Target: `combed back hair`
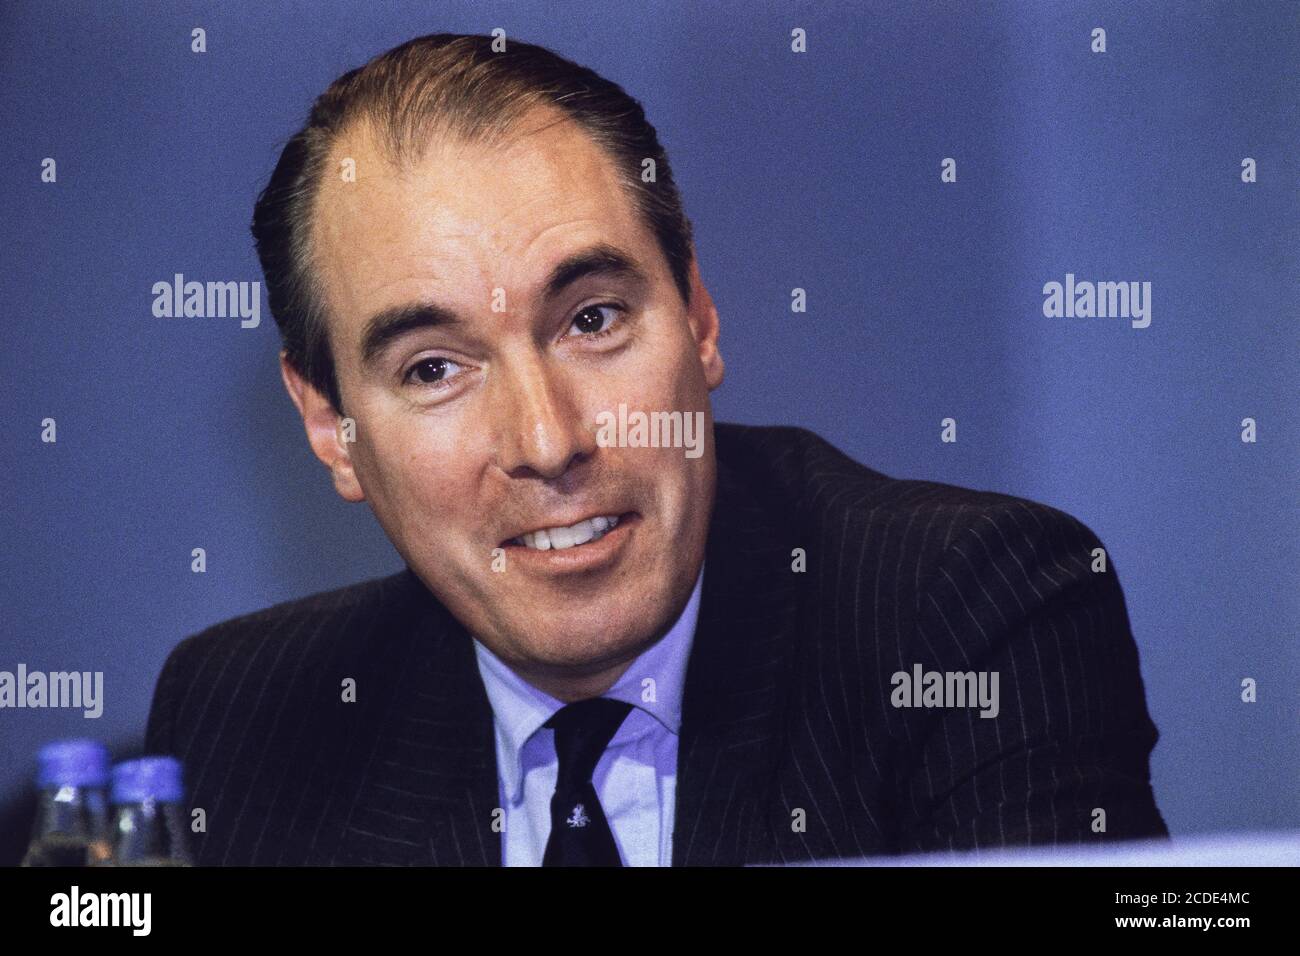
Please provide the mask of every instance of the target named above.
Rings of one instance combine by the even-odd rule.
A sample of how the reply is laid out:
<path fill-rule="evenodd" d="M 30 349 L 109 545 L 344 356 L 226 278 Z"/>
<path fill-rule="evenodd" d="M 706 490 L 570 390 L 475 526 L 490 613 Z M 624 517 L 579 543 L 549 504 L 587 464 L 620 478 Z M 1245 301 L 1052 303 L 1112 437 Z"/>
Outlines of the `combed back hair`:
<path fill-rule="evenodd" d="M 317 189 L 327 173 L 331 150 L 345 132 L 365 124 L 397 167 L 418 161 L 436 137 L 453 137 L 469 143 L 495 146 L 507 140 L 518 120 L 535 107 L 553 107 L 575 123 L 609 156 L 635 209 L 657 241 L 683 302 L 689 305 L 692 232 L 665 153 L 641 106 L 618 85 L 540 46 L 510 39 L 504 52 L 493 52 L 491 36 L 435 33 L 409 41 L 338 77 L 314 103 L 306 124 L 286 144 L 269 181 L 257 199 L 251 227 L 266 282 L 269 305 L 279 330 L 288 362 L 342 414 L 343 408 L 319 286 L 312 274 L 312 210 Z M 654 160 L 654 182 L 644 182 L 641 173 L 645 159 Z"/>

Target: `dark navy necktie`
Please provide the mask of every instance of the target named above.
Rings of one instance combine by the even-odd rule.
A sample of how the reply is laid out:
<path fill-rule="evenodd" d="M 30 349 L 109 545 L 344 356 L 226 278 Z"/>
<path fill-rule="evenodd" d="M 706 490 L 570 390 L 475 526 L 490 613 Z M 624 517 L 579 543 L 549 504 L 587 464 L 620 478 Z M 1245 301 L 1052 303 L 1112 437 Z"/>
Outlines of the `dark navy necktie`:
<path fill-rule="evenodd" d="M 632 708 L 630 704 L 606 698 L 592 698 L 562 707 L 544 725 L 554 729 L 558 768 L 557 786 L 551 801 L 551 830 L 544 854 L 542 866 L 622 866 L 620 854 L 592 782 L 592 777 L 599 758 Z"/>

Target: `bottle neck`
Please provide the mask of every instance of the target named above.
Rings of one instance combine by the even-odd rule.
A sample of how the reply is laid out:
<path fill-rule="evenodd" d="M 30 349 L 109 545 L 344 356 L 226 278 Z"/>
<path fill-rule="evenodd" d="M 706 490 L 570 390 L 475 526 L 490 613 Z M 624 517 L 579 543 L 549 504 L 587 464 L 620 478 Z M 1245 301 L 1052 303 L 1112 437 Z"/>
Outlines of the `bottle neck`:
<path fill-rule="evenodd" d="M 181 809 L 177 804 L 147 800 L 141 802 L 116 805 L 112 825 L 114 862 L 120 865 L 190 865 L 192 861 L 188 849 L 186 831 L 182 821 Z"/>
<path fill-rule="evenodd" d="M 32 837 L 23 864 L 27 866 L 87 866 L 104 862 L 109 854 L 108 814 L 106 796 L 102 789 L 91 787 L 62 786 L 45 789 L 39 793 Z"/>
<path fill-rule="evenodd" d="M 65 786 L 42 790 L 38 799 L 35 827 L 35 836 L 39 837 L 57 834 L 77 837 L 98 838 L 103 837 L 107 820 L 107 805 L 104 791 L 96 788 Z"/>

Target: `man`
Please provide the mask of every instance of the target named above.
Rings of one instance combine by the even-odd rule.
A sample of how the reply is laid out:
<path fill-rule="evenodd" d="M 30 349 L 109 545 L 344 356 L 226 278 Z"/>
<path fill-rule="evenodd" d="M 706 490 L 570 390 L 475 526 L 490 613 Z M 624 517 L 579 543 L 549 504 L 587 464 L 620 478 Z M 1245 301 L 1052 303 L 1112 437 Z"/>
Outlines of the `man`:
<path fill-rule="evenodd" d="M 615 85 L 536 46 L 438 34 L 409 42 L 335 81 L 290 143 L 258 203 L 253 228 L 283 342 L 282 375 L 314 449 L 344 499 L 367 502 L 407 566 L 401 573 L 224 622 L 179 644 L 163 667 L 149 719 L 148 746 L 184 760 L 193 804 L 206 812 L 196 849 L 200 864 L 663 865 L 764 863 L 1009 845 L 1111 840 L 1166 833 L 1149 786 L 1148 755 L 1155 742 L 1122 595 L 1112 569 L 1098 570 L 1099 541 L 1079 521 L 1041 504 L 938 484 L 893 479 L 860 465 L 805 429 L 713 424 L 708 394 L 723 382 L 718 315 L 703 283 L 668 161 L 640 108 Z"/>

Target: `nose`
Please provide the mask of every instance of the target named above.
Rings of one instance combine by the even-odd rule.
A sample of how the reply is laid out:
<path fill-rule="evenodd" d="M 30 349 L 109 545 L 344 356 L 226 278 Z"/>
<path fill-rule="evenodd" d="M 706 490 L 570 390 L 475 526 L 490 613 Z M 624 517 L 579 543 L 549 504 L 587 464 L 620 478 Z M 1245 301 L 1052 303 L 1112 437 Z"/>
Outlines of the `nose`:
<path fill-rule="evenodd" d="M 496 387 L 492 397 L 497 465 L 512 478 L 533 477 L 552 480 L 562 477 L 575 462 L 589 457 L 596 449 L 595 429 L 586 427 L 573 385 L 562 370 L 556 369 L 535 354 L 498 363 Z"/>

